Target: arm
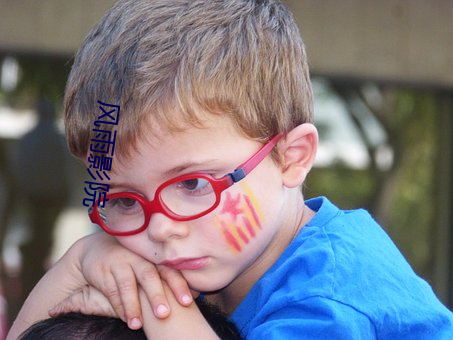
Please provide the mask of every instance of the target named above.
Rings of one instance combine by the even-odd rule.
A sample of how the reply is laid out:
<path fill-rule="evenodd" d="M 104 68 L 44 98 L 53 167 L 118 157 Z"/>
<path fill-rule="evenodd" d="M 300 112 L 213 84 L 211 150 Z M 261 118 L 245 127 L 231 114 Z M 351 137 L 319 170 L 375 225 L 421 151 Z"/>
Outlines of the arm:
<path fill-rule="evenodd" d="M 172 312 L 168 318 L 162 320 L 155 317 L 150 303 L 144 291 L 140 289 L 139 297 L 142 310 L 143 320 L 143 329 L 148 339 L 193 339 L 194 335 L 201 340 L 219 339 L 218 337 L 201 313 L 196 304 L 193 304 L 188 307 L 181 306 L 177 301 L 168 286 L 164 283 L 164 289 L 168 299 Z M 79 312 L 85 314 L 103 315 L 113 317 L 118 317 L 115 312 L 108 299 L 102 293 L 92 286 L 86 286 L 85 288 L 67 298 L 59 305 L 58 314 L 63 314 L 69 312 Z"/>
<path fill-rule="evenodd" d="M 170 310 L 159 273 L 154 265 L 120 245 L 114 238 L 102 233 L 95 233 L 77 241 L 41 280 L 33 290 L 24 304 L 10 333 L 12 339 L 32 323 L 40 319 L 47 318 L 49 309 L 61 301 L 84 288 L 89 284 L 97 288 L 108 298 L 116 313 L 123 321 L 127 321 L 130 328 L 135 329 L 142 327 L 142 319 L 138 293 L 138 283 L 143 287 L 152 307 L 153 312 L 159 317 L 166 317 L 170 314 Z M 190 305 L 192 301 L 183 300 L 184 296 L 191 296 L 190 290 L 181 274 L 175 271 L 167 272 L 164 277 L 171 282 L 172 289 L 183 305 Z M 66 307 L 65 311 L 80 310 L 80 306 L 68 304 L 67 300 L 65 306 L 55 308 L 55 313 Z M 160 306 L 164 306 L 163 313 Z"/>
<path fill-rule="evenodd" d="M 80 269 L 89 284 L 101 291 L 109 300 L 117 314 L 123 321 L 127 321 L 130 328 L 135 329 L 142 327 L 141 311 L 138 294 L 138 284 L 144 290 L 156 316 L 160 318 L 168 317 L 171 310 L 163 289 L 162 280 L 168 282 L 171 289 L 178 298 L 179 303 L 186 306 L 193 302 L 191 293 L 187 283 L 180 272 L 167 268 L 159 269 L 152 263 L 142 258 L 118 243 L 115 238 L 102 232 L 91 235 L 83 240 L 83 248 L 79 256 Z"/>
<path fill-rule="evenodd" d="M 142 310 L 144 322 L 143 328 L 148 339 L 192 339 L 196 336 L 197 340 L 204 340 L 219 339 L 219 338 L 203 316 L 195 303 L 187 307 L 181 306 L 175 298 L 174 295 L 168 286 L 164 283 L 164 288 L 172 313 L 167 319 L 157 319 L 153 313 L 151 306 L 144 292 L 140 290 L 140 301 L 142 306 Z"/>
<path fill-rule="evenodd" d="M 196 304 L 186 307 L 181 306 L 176 300 L 168 286 L 164 284 L 164 289 L 173 313 L 167 318 L 163 320 L 155 317 L 150 303 L 144 291 L 141 288 L 139 296 L 142 309 L 144 324 L 143 329 L 148 339 L 193 339 L 195 334 L 201 340 L 219 339 L 218 337 L 201 313 Z M 59 306 L 61 307 L 55 314 L 63 314 L 69 311 L 91 315 L 100 315 L 114 317 L 118 317 L 115 312 L 108 299 L 98 290 L 90 285 L 85 287 L 64 300 Z M 239 337 L 231 337 L 235 339 Z M 223 320 L 218 321 L 223 323 Z M 67 307 L 70 307 L 68 311 Z"/>
<path fill-rule="evenodd" d="M 12 340 L 17 339 L 20 334 L 31 325 L 39 320 L 48 318 L 48 312 L 49 308 L 87 284 L 87 283 L 73 259 L 77 247 L 73 246 L 64 257 L 59 260 L 46 274 L 38 283 L 34 288 L 25 302 L 14 322 L 7 336 L 7 340 Z"/>

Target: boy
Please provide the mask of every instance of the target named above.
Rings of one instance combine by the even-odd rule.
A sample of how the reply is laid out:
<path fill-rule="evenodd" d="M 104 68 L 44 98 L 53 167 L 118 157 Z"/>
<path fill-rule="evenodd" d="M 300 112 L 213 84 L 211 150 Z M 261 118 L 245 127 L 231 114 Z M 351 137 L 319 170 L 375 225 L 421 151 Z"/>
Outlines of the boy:
<path fill-rule="evenodd" d="M 309 338 L 450 338 L 453 334 L 453 315 L 437 299 L 426 282 L 418 278 L 380 227 L 363 211 L 341 211 L 325 198 L 304 201 L 300 188 L 312 166 L 316 154 L 317 132 L 312 123 L 312 95 L 304 47 L 293 19 L 286 9 L 275 0 L 187 1 L 119 1 L 89 34 L 76 57 L 65 94 L 66 133 L 71 151 L 88 165 L 93 122 L 97 119 L 97 100 L 121 105 L 121 118 L 117 126 L 117 140 L 108 201 L 90 207 L 90 218 L 110 235 L 93 235 L 79 241 L 39 283 L 22 309 L 11 335 L 45 314 L 48 307 L 66 298 L 52 313 L 83 309 L 93 311 L 89 296 L 76 292 L 87 285 L 95 286 L 107 296 L 117 312 L 132 328 L 149 327 L 163 331 L 155 338 L 177 338 L 178 330 L 190 337 L 215 338 L 215 334 L 191 303 L 186 284 L 209 302 L 219 306 L 239 328 L 243 337 L 252 339 Z M 157 317 L 138 311 L 137 283 L 144 290 Z M 162 287 L 158 274 L 169 285 L 171 290 Z"/>

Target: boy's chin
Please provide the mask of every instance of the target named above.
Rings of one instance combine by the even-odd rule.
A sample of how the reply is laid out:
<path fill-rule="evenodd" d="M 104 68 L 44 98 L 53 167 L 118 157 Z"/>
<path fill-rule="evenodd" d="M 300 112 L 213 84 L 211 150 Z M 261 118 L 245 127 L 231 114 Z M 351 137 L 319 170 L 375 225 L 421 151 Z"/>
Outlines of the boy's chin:
<path fill-rule="evenodd" d="M 185 276 L 190 288 L 191 289 L 197 292 L 204 293 L 215 293 L 221 290 L 226 287 L 229 283 L 230 282 L 220 282 L 219 280 L 215 280 L 206 278 L 202 280 L 201 279 L 197 279 L 189 278 Z"/>

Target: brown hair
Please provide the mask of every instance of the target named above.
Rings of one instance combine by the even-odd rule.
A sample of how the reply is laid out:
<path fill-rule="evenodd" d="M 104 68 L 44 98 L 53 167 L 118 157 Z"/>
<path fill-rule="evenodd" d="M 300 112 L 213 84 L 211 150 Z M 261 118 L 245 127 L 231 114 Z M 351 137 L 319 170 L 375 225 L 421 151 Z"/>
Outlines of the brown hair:
<path fill-rule="evenodd" d="M 65 111 L 66 133 L 70 149 L 79 158 L 86 158 L 94 123 L 100 113 L 98 100 L 121 106 L 121 114 L 117 130 L 115 156 L 128 156 L 138 139 L 150 133 L 148 122 L 173 131 L 188 123 L 197 125 L 201 123 L 198 112 L 227 115 L 248 137 L 264 141 L 281 132 L 287 132 L 299 124 L 312 121 L 312 94 L 304 46 L 297 27 L 290 12 L 276 0 L 124 0 L 116 3 L 90 32 L 76 55 L 65 93 Z"/>

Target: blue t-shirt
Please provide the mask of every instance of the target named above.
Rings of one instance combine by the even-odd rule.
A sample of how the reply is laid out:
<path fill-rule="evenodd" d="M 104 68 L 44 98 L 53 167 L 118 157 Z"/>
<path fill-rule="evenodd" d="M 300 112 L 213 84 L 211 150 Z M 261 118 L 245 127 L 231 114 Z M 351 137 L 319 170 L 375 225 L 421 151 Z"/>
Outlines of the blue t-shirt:
<path fill-rule="evenodd" d="M 440 339 L 453 339 L 453 315 L 437 298 L 428 284 L 417 276 L 394 244 L 383 230 L 365 210 L 341 211 L 325 198 L 317 198 L 305 202 L 311 209 L 317 212 L 310 222 L 306 224 L 277 261 L 256 283 L 230 318 L 238 327 L 245 338 L 250 339 Z"/>

